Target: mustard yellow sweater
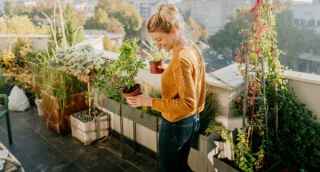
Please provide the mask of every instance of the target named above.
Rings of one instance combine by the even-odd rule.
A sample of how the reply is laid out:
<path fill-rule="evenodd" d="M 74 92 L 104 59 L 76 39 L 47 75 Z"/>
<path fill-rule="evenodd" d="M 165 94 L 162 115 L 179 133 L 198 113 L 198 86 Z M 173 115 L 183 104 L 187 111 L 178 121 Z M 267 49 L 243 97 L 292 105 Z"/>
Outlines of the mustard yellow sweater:
<path fill-rule="evenodd" d="M 172 58 L 170 63 L 162 75 L 161 80 L 161 99 L 152 98 L 152 107 L 153 109 L 161 112 L 163 117 L 170 122 L 176 122 L 191 116 L 195 114 L 198 107 L 198 112 L 203 111 L 205 102 L 205 67 L 203 59 L 197 49 L 194 47 L 189 46 L 181 49 L 175 53 L 173 53 Z M 198 105 L 197 100 L 196 95 L 198 98 Z M 196 88 L 196 82 L 198 85 Z"/>

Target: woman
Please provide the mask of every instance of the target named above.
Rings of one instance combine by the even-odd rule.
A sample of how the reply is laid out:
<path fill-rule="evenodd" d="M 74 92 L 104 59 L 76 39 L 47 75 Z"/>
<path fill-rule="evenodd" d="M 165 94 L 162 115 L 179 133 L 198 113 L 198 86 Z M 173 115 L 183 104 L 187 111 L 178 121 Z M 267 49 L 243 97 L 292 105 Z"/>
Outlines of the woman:
<path fill-rule="evenodd" d="M 133 107 L 148 106 L 162 113 L 159 138 L 159 146 L 160 168 L 160 172 L 184 172 L 191 171 L 187 162 L 193 138 L 197 138 L 199 127 L 199 119 L 197 114 L 204 109 L 205 97 L 205 67 L 202 56 L 196 47 L 187 41 L 182 32 L 183 28 L 179 16 L 178 11 L 174 5 L 167 4 L 161 6 L 155 14 L 150 17 L 147 24 L 147 28 L 150 35 L 156 43 L 159 48 L 163 48 L 171 52 L 171 62 L 162 74 L 161 83 L 161 99 L 154 98 L 143 96 L 139 96 L 127 98 L 127 103 Z"/>

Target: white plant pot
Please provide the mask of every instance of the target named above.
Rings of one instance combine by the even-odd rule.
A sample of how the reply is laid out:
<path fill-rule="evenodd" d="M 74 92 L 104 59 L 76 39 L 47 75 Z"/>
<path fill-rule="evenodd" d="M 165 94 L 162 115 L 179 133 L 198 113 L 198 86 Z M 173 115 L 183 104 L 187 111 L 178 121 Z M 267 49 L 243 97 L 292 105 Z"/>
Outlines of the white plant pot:
<path fill-rule="evenodd" d="M 72 115 L 70 117 L 72 136 L 80 141 L 85 145 L 88 145 L 95 141 L 104 137 L 107 137 L 109 134 L 109 130 L 108 132 L 109 126 L 109 119 L 108 115 L 105 115 L 88 122 L 84 122 L 80 120 Z"/>

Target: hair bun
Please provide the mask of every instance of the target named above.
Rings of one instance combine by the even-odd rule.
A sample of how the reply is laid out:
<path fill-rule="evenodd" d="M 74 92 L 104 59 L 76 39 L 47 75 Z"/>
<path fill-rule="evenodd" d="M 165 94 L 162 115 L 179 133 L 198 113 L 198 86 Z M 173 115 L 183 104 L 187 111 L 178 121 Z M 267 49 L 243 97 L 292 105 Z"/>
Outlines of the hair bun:
<path fill-rule="evenodd" d="M 178 12 L 178 10 L 175 5 L 171 4 L 162 4 L 159 8 L 159 15 L 164 18 L 165 18 L 169 21 L 173 21 L 177 18 Z"/>

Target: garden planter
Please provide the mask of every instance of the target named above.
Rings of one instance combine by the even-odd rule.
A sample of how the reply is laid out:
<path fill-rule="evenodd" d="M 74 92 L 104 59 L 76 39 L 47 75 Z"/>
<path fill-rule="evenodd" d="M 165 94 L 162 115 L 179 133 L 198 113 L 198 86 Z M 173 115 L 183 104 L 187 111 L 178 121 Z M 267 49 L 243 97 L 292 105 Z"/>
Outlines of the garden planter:
<path fill-rule="evenodd" d="M 165 70 L 161 68 L 162 66 L 162 61 L 150 61 L 149 64 L 150 69 L 150 73 L 155 74 L 160 74 Z"/>
<path fill-rule="evenodd" d="M 198 144 L 198 149 L 201 153 L 206 154 L 207 154 L 212 151 L 215 147 L 215 146 L 214 142 L 210 136 L 206 136 L 201 134 L 199 135 Z"/>
<path fill-rule="evenodd" d="M 141 145 L 142 145 L 150 150 L 154 152 L 157 152 L 158 142 L 158 135 L 157 131 L 149 128 L 144 125 L 138 124 L 136 126 L 136 142 Z"/>
<path fill-rule="evenodd" d="M 43 116 L 44 113 L 42 109 L 42 99 L 40 99 L 36 98 L 35 100 L 36 108 L 37 106 L 37 111 L 39 116 Z"/>
<path fill-rule="evenodd" d="M 85 145 L 88 145 L 95 141 L 104 137 L 107 137 L 109 133 L 108 128 L 109 130 L 109 119 L 108 115 L 104 114 L 91 119 L 86 121 L 87 120 L 79 119 L 79 117 L 75 114 L 70 116 L 70 120 L 71 126 L 72 136 L 80 141 Z"/>
<path fill-rule="evenodd" d="M 85 93 L 78 93 L 70 96 L 70 99 L 65 103 L 65 107 L 64 108 L 60 106 L 58 98 L 54 96 L 47 94 L 49 93 L 42 92 L 41 95 L 42 99 L 42 103 L 41 106 L 44 114 L 44 118 L 48 128 L 60 134 L 66 134 L 70 132 L 70 120 L 69 116 L 74 113 L 81 111 L 82 111 L 88 108 L 86 101 Z"/>
<path fill-rule="evenodd" d="M 120 110 L 120 103 L 114 100 L 109 98 L 104 94 L 97 91 L 96 93 L 95 91 L 94 102 L 96 107 L 100 109 L 100 110 L 108 113 L 112 113 L 119 114 Z"/>
<path fill-rule="evenodd" d="M 118 114 L 119 114 L 120 110 L 120 105 L 121 107 L 120 103 L 112 99 L 108 98 L 107 101 L 106 108 L 113 113 Z"/>
<path fill-rule="evenodd" d="M 214 167 L 212 163 L 208 158 L 208 155 L 206 154 L 204 154 L 199 151 L 195 149 L 191 148 L 188 160 L 188 163 L 192 171 L 201 172 L 213 172 Z"/>
<path fill-rule="evenodd" d="M 221 160 L 216 158 L 213 158 L 213 162 L 214 170 L 217 172 L 239 172 L 238 170 L 232 167 L 232 166 Z"/>
<path fill-rule="evenodd" d="M 156 131 L 157 127 L 158 117 L 154 116 L 143 111 L 139 109 L 131 107 L 125 104 L 123 104 L 122 107 L 122 115 L 127 118 L 148 128 L 154 131 Z"/>
<path fill-rule="evenodd" d="M 122 92 L 124 97 L 132 97 L 137 96 L 142 94 L 141 89 L 141 88 L 140 84 L 135 84 L 133 88 L 129 89 L 128 88 L 124 88 Z"/>

